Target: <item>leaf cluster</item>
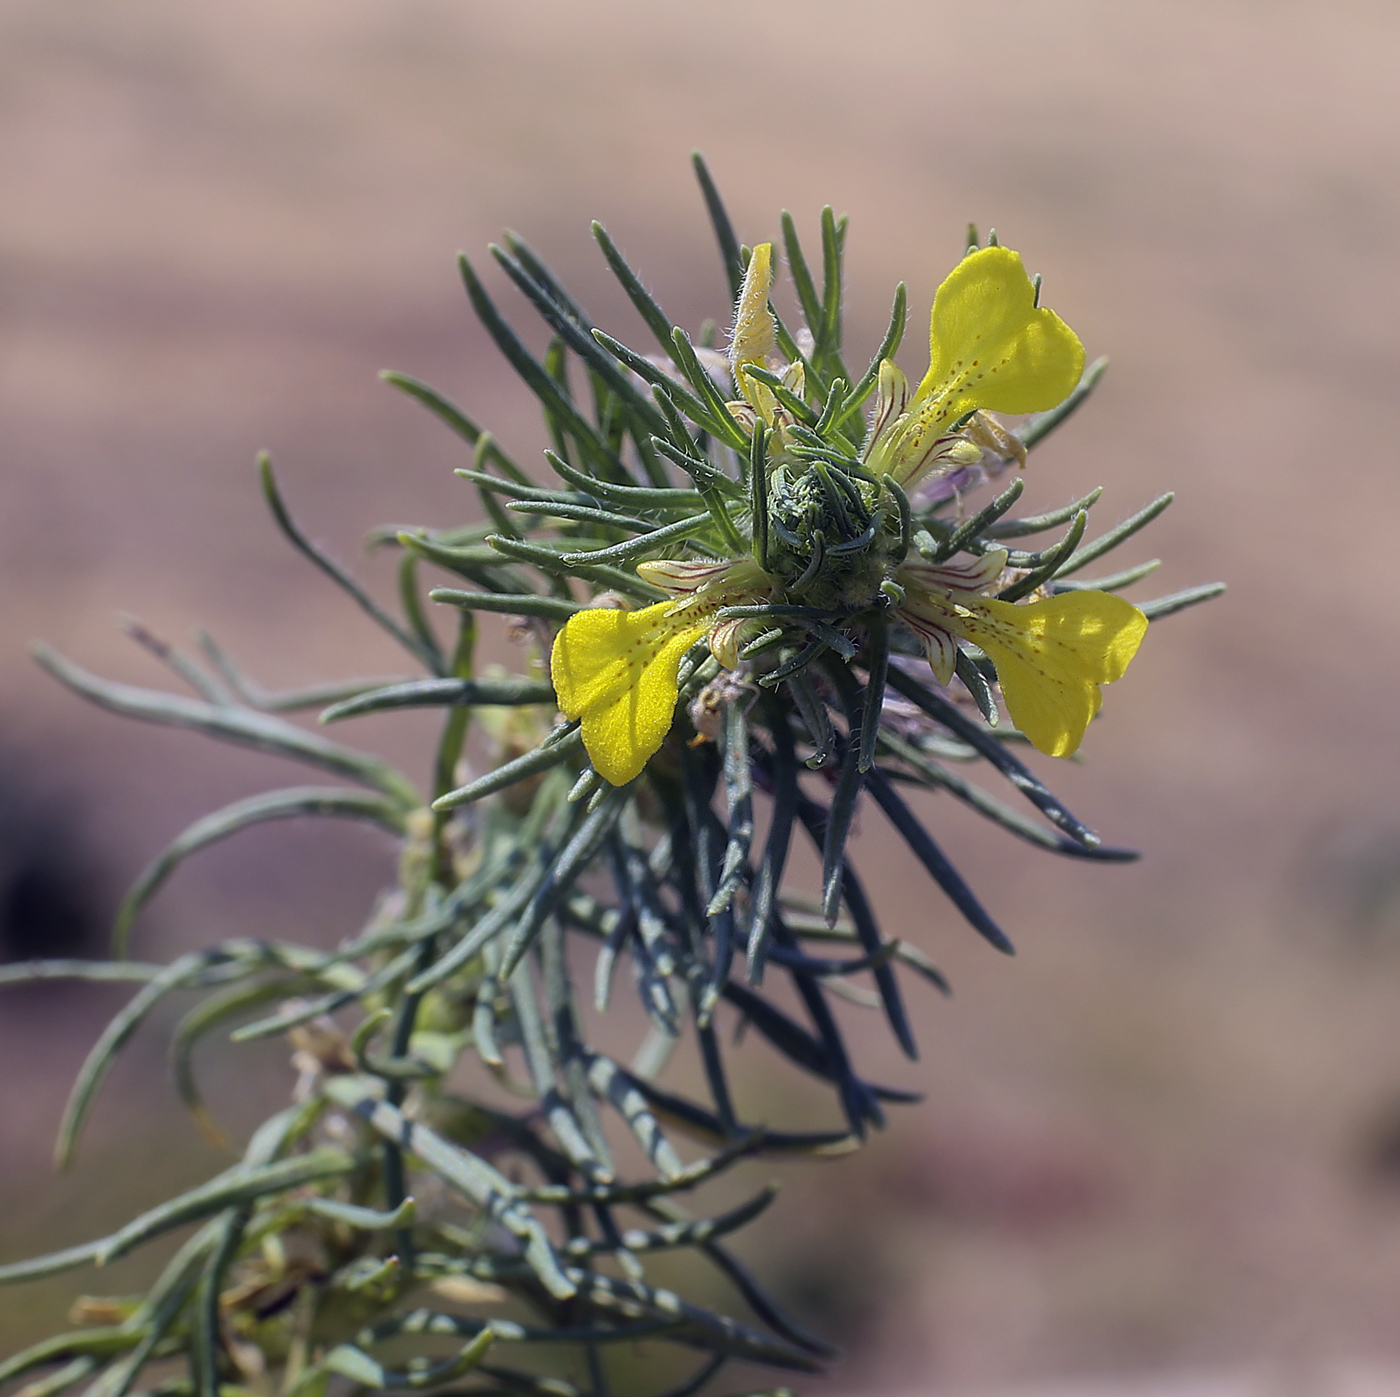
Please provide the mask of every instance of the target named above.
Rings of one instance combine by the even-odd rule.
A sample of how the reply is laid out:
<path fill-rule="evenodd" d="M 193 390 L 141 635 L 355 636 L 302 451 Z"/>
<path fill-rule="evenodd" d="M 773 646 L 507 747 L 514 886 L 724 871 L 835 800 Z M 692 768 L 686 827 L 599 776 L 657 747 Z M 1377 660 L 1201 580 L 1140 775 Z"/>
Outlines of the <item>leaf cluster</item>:
<path fill-rule="evenodd" d="M 716 1213 L 687 1200 L 744 1159 L 845 1153 L 913 1093 L 866 1079 L 842 1027 L 851 1012 L 879 1013 L 907 1058 L 917 1056 L 905 981 L 948 987 L 923 949 L 885 935 L 846 845 L 859 807 L 872 802 L 965 923 L 1003 953 L 1012 943 L 930 833 L 914 793 L 941 793 L 1016 838 L 1052 853 L 1101 862 L 1135 857 L 1105 845 L 1023 763 L 975 655 L 958 670 L 977 707 L 936 688 L 874 613 L 853 640 L 845 616 L 780 605 L 745 608 L 762 625 L 731 676 L 699 647 L 684 662 L 677 727 L 637 782 L 611 788 L 588 765 L 577 725 L 558 721 L 544 659 L 553 630 L 603 591 L 640 604 L 663 596 L 632 569 L 646 557 L 766 555 L 770 515 L 764 429 L 744 426 L 713 347 L 674 324 L 604 230 L 593 227 L 600 249 L 657 345 L 643 354 L 600 329 L 529 246 L 514 235 L 490 253 L 552 334 L 542 356 L 527 348 L 465 258 L 460 270 L 472 308 L 543 411 L 553 481 L 543 484 L 445 394 L 404 374 L 385 375 L 462 438 L 472 454 L 461 471 L 487 522 L 457 528 L 380 530 L 373 541 L 396 552 L 397 604 L 386 608 L 295 523 L 267 458 L 259 466 L 267 504 L 287 539 L 400 645 L 413 672 L 270 694 L 205 634 L 192 655 L 131 627 L 193 695 L 114 684 L 41 647 L 35 656 L 62 684 L 110 711 L 287 757 L 335 783 L 275 789 L 202 818 L 176 838 L 138 878 L 115 920 L 115 959 L 0 969 L 0 982 L 68 975 L 139 987 L 91 1050 L 65 1114 L 58 1155 L 68 1160 L 114 1058 L 167 998 L 194 996 L 171 1035 L 175 1090 L 212 1143 L 223 1140 L 197 1085 L 193 1054 L 212 1035 L 288 1038 L 301 1079 L 295 1103 L 265 1123 L 230 1168 L 94 1243 L 0 1268 L 0 1284 L 100 1265 L 176 1230 L 185 1241 L 145 1295 L 88 1303 L 89 1324 L 0 1363 L 0 1380 L 28 1377 L 30 1395 L 257 1392 L 313 1397 L 334 1389 L 604 1397 L 625 1375 L 625 1355 L 639 1342 L 698 1355 L 673 1397 L 696 1391 L 729 1363 L 811 1372 L 832 1355 L 763 1289 L 726 1240 L 772 1203 L 771 1187 Z M 155 965 L 124 958 L 143 907 L 186 857 L 257 823 L 307 816 L 368 821 L 399 842 L 399 879 L 363 927 L 330 953 L 250 935 Z M 780 347 L 805 373 L 801 394 L 768 375 L 791 420 L 791 451 L 818 471 L 861 536 L 863 413 L 905 326 L 901 286 L 882 344 L 859 376 L 847 369 L 841 322 L 845 222 L 826 209 L 812 265 L 787 214 L 782 235 L 805 326 L 776 325 Z M 897 500 L 902 545 L 934 560 L 1063 529 L 1054 543 L 1010 556 L 1021 577 L 1005 594 L 1131 585 L 1156 563 L 1083 582 L 1077 575 L 1160 513 L 1169 495 L 1086 544 L 1091 497 L 1041 517 L 1011 517 L 1020 481 L 966 520 Z M 429 707 L 443 716 L 429 787 L 324 731 L 366 714 Z M 815 1130 L 750 1118 L 744 1033 L 830 1090 L 831 1123 Z M 733 1291 L 741 1318 L 673 1294 L 647 1268 L 676 1252 L 713 1266 Z M 649 1028 L 628 1064 L 594 1041 L 625 965 Z M 511 617 L 529 656 L 520 675 L 477 672 L 473 646 L 481 613 Z M 696 165 L 732 294 L 748 262 L 707 171 Z M 659 1080 L 670 1051 L 692 1044 L 704 1088 L 683 1094 Z M 818 898 L 804 899 L 789 874 L 794 841 L 809 841 L 823 865 Z M 1100 364 L 1070 401 L 1019 429 L 1029 449 L 1092 391 Z M 1162 617 L 1212 593 L 1198 588 L 1144 607 Z"/>

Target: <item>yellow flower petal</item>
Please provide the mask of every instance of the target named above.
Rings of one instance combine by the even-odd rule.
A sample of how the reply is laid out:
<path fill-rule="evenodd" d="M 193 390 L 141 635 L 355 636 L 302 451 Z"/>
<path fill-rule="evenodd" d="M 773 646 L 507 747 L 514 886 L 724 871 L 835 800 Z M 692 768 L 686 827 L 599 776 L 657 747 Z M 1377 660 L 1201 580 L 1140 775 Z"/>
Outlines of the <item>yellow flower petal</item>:
<path fill-rule="evenodd" d="M 770 390 L 750 378 L 742 371 L 748 363 L 766 367 L 768 358 L 776 350 L 776 325 L 768 306 L 772 278 L 772 243 L 762 243 L 753 248 L 737 300 L 729 352 L 730 365 L 736 386 L 747 401 L 770 422 L 776 402 Z"/>
<path fill-rule="evenodd" d="M 1135 606 L 1112 594 L 1090 590 L 1062 594 L 1026 606 L 989 599 L 968 600 L 949 621 L 949 628 L 983 649 L 993 661 L 1011 719 L 1037 749 L 1051 756 L 1070 756 L 1077 750 L 1087 726 L 1101 705 L 1100 685 L 1121 678 L 1147 630 L 1147 619 Z"/>
<path fill-rule="evenodd" d="M 976 408 L 1016 414 L 1040 411 L 1056 406 L 1077 386 L 1084 367 L 1084 351 L 1076 335 L 1053 311 L 1035 306 L 1035 290 L 1018 253 L 1003 247 L 986 247 L 964 258 L 938 289 L 931 314 L 931 363 L 914 399 L 918 417 L 941 426 Z"/>
<path fill-rule="evenodd" d="M 551 657 L 551 676 L 561 712 L 571 719 L 581 719 L 584 745 L 597 771 L 613 785 L 623 785 L 636 777 L 660 746 L 672 724 L 678 696 L 677 674 L 683 654 L 711 627 L 707 620 L 697 624 L 690 616 L 668 616 L 675 603 L 666 600 L 635 612 L 593 607 L 576 613 L 557 634 Z"/>

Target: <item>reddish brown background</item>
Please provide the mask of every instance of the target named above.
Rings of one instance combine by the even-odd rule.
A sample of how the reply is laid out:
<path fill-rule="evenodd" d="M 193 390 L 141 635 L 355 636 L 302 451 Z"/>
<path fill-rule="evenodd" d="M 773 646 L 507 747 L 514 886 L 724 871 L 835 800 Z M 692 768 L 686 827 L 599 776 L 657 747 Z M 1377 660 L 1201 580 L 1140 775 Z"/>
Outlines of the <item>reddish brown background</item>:
<path fill-rule="evenodd" d="M 105 916 L 122 882 L 190 817 L 288 774 L 275 763 L 120 724 L 55 691 L 22 651 L 37 634 L 105 673 L 156 678 L 111 622 L 123 609 L 180 638 L 204 622 L 272 683 L 399 667 L 366 624 L 291 556 L 261 516 L 250 461 L 269 446 L 299 513 L 347 558 L 377 521 L 442 523 L 470 512 L 452 439 L 373 378 L 387 364 L 439 382 L 526 456 L 541 444 L 524 396 L 493 357 L 457 286 L 451 258 L 514 226 L 544 252 L 606 325 L 637 331 L 590 242 L 587 220 L 602 218 L 678 320 L 725 316 L 725 295 L 686 159 L 693 145 L 707 152 L 745 241 L 773 236 L 783 206 L 812 234 L 824 201 L 851 215 L 850 343 L 872 347 L 897 278 L 924 309 L 975 218 L 1045 274 L 1046 297 L 1114 367 L 1090 410 L 1033 460 L 1027 504 L 1050 508 L 1102 482 L 1106 523 L 1171 487 L 1179 501 L 1130 556 L 1164 556 L 1160 591 L 1224 576 L 1228 598 L 1156 628 L 1075 765 L 1053 772 L 1073 808 L 1149 857 L 1131 869 L 1057 864 L 939 809 L 940 831 L 1020 943 L 1013 963 L 974 943 L 871 821 L 862 855 L 889 924 L 932 950 L 956 980 L 956 1000 L 922 1005 L 923 1064 L 882 1068 L 930 1094 L 857 1162 L 793 1176 L 786 1223 L 765 1233 L 764 1263 L 809 1312 L 855 1345 L 839 1388 L 960 1391 L 1022 1381 L 1214 1371 L 1340 1390 L 1337 1364 L 1400 1362 L 1400 800 L 1396 790 L 1394 564 L 1400 142 L 1395 101 L 1400 11 L 1368 0 L 1183 0 L 706 4 L 301 0 L 298 4 L 0 0 L 0 750 L 6 819 Z M 152 1082 L 159 1034 L 121 1071 L 72 1180 L 40 1179 L 66 1081 L 114 1000 L 101 994 L 6 992 L 0 1024 L 0 1242 L 5 1256 L 80 1239 L 111 1218 L 114 1179 L 127 1209 L 215 1168 Z M 356 922 L 388 859 L 368 834 L 281 829 L 213 854 L 175 880 L 140 932 L 143 955 L 243 930 L 331 939 Z M 213 1058 L 211 1086 L 238 1120 L 283 1083 L 278 1052 Z M 0 1296 L 2 1349 L 67 1286 Z M 421 727 L 401 722 L 363 730 L 422 770 Z"/>

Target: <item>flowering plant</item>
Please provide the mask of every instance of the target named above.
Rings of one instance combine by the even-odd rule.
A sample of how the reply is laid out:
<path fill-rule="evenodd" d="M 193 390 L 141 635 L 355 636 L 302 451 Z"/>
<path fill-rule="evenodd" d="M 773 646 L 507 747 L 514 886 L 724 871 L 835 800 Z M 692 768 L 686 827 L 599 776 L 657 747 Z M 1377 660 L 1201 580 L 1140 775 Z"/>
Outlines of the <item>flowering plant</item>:
<path fill-rule="evenodd" d="M 553 331 L 542 358 L 525 348 L 464 258 L 465 287 L 482 323 L 543 408 L 557 484 L 543 485 L 464 412 L 423 382 L 387 375 L 467 441 L 486 524 L 378 535 L 399 551 L 400 610 L 390 613 L 296 527 L 265 458 L 261 484 L 282 531 L 393 637 L 428 675 L 269 695 L 203 635 L 199 659 L 135 631 L 196 693 L 191 697 L 105 682 L 41 646 L 36 657 L 66 685 L 108 709 L 291 757 L 339 780 L 242 800 L 187 829 L 142 875 L 117 915 L 116 960 L 7 967 L 0 980 L 69 975 L 141 986 L 91 1051 L 64 1117 L 58 1155 L 70 1157 L 111 1060 L 160 1001 L 177 992 L 201 996 L 173 1032 L 174 1083 L 210 1143 L 226 1148 L 196 1085 L 191 1053 L 203 1037 L 236 1024 L 236 1041 L 286 1035 L 298 1075 L 292 1104 L 264 1124 L 223 1172 L 96 1242 L 0 1268 L 3 1284 L 107 1262 L 180 1228 L 185 1240 L 145 1294 L 81 1299 L 70 1331 L 0 1363 L 0 1380 L 30 1375 L 29 1396 L 253 1393 L 305 1397 L 351 1388 L 601 1397 L 628 1376 L 639 1344 L 699 1353 L 698 1367 L 666 1382 L 683 1397 L 731 1362 L 812 1371 L 832 1352 L 788 1314 L 722 1240 L 770 1205 L 771 1188 L 723 1214 L 694 1216 L 679 1201 L 745 1157 L 846 1152 L 911 1093 L 867 1081 L 846 1048 L 836 999 L 879 1010 L 908 1057 L 917 1054 L 898 970 L 946 987 L 923 948 L 883 936 L 846 846 L 858 805 L 870 797 L 964 920 L 1001 951 L 1011 944 L 904 797 L 909 787 L 940 791 L 1040 849 L 1091 860 L 1126 859 L 1067 811 L 1017 754 L 1021 740 L 1049 756 L 1071 756 L 1153 621 L 1216 593 L 1204 586 L 1135 607 L 1117 595 L 1156 563 L 1085 581 L 1074 576 L 1161 513 L 1168 495 L 1086 544 L 1087 517 L 1100 492 L 1039 516 L 1012 517 L 1029 451 L 1083 402 L 1101 374 L 1011 250 L 972 237 L 932 305 L 929 368 L 913 391 L 894 361 L 906 320 L 901 286 L 884 339 L 859 377 L 845 366 L 841 316 L 845 222 L 823 212 L 821 289 L 786 214 L 782 241 L 803 324 L 791 330 L 773 307 L 774 246 L 741 247 L 698 157 L 696 163 L 736 305 L 727 354 L 675 327 L 600 226 L 602 253 L 659 345 L 644 355 L 599 329 L 530 248 L 514 237 L 492 255 Z M 400 842 L 398 884 L 333 953 L 249 935 L 154 965 L 125 958 L 139 912 L 181 859 L 256 822 L 314 814 L 369 821 Z M 720 1032 L 746 1027 L 833 1092 L 837 1126 L 749 1120 L 732 1084 L 746 1068 Z M 280 716 L 319 706 L 321 724 L 425 705 L 445 710 L 429 792 L 381 760 Z M 580 1003 L 571 947 L 594 948 L 594 1010 L 606 1012 L 618 964 L 629 963 L 650 1030 L 630 1065 L 602 1050 Z M 719 1269 L 748 1308 L 741 1320 L 668 1290 L 647 1269 L 654 1252 L 686 1253 Z M 522 673 L 477 672 L 472 653 L 481 612 L 515 617 Z M 820 897 L 810 904 L 792 888 L 788 852 L 800 829 L 822 856 Z M 697 1060 L 703 1097 L 662 1084 L 665 1060 L 681 1043 Z M 978 768 L 1007 781 L 1040 818 L 1004 802 L 965 774 Z M 975 512 L 964 501 L 983 481 L 1015 471 L 1009 486 Z M 455 586 L 420 587 L 425 564 L 452 573 Z M 1032 553 L 1008 545 L 1062 528 L 1061 537 Z M 425 601 L 456 620 L 445 643 Z"/>

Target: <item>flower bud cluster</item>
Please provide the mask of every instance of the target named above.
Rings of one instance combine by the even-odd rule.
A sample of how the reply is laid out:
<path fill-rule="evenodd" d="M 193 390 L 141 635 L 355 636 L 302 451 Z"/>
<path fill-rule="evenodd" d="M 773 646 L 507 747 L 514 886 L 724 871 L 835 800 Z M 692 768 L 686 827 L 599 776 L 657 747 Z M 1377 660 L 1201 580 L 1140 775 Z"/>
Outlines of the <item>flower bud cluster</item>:
<path fill-rule="evenodd" d="M 780 578 L 789 600 L 818 610 L 849 614 L 865 610 L 881 599 L 881 584 L 888 580 L 902 556 L 902 535 L 898 512 L 879 484 L 816 464 L 799 473 L 780 466 L 770 481 L 768 569 Z"/>

